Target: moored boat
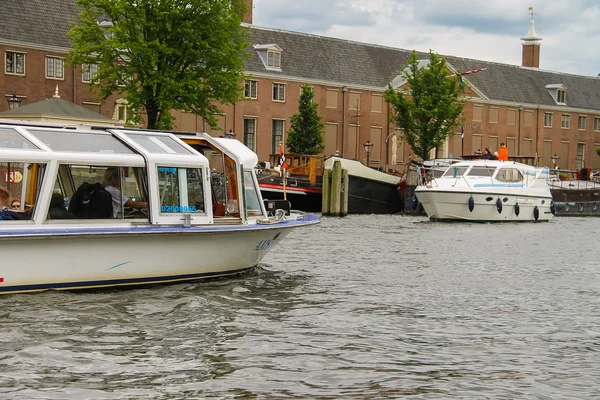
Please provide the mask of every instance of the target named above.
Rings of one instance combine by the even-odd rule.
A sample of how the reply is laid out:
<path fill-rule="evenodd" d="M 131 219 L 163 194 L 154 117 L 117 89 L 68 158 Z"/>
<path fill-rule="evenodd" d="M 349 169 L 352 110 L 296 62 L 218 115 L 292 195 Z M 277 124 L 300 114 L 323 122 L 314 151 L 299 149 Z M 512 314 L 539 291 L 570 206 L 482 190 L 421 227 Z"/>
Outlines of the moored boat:
<path fill-rule="evenodd" d="M 591 173 L 589 169 L 584 168 L 578 171 L 564 170 L 555 170 L 551 171 L 553 178 L 549 183 L 555 206 L 557 216 L 600 216 L 600 182 L 595 174 Z"/>
<path fill-rule="evenodd" d="M 296 212 L 288 216 L 279 211 L 275 217 L 269 217 L 259 191 L 254 168 L 257 156 L 238 140 L 213 138 L 205 134 L 189 135 L 190 146 L 171 133 L 128 129 L 96 129 L 15 123 L 0 123 L 0 175 L 6 179 L 0 185 L 21 201 L 19 210 L 5 211 L 6 218 L 0 219 L 0 240 L 3 250 L 3 259 L 0 265 L 0 293 L 15 293 L 59 289 L 77 289 L 181 281 L 235 274 L 253 267 L 293 229 L 318 223 L 318 216 Z"/>
<path fill-rule="evenodd" d="M 431 220 L 442 221 L 512 222 L 549 221 L 555 212 L 548 183 L 549 171 L 546 167 L 541 168 L 515 162 L 507 162 L 488 160 L 479 160 L 475 161 L 463 161 L 450 165 L 441 177 L 431 179 L 414 189 L 416 196 Z"/>
<path fill-rule="evenodd" d="M 404 207 L 398 188 L 401 176 L 384 172 L 369 167 L 358 161 L 340 157 L 332 156 L 325 161 L 325 169 L 332 169 L 335 162 L 340 161 L 342 169 L 348 170 L 348 214 L 392 214 L 402 211 Z"/>

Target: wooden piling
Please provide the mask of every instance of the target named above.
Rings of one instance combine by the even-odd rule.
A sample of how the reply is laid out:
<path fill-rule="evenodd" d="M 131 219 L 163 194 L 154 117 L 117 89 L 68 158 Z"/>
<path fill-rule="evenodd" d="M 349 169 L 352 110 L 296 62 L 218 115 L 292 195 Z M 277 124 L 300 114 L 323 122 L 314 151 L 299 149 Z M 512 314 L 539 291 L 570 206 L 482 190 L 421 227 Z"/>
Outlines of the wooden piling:
<path fill-rule="evenodd" d="M 349 189 L 348 191 L 349 185 L 349 175 L 347 169 L 342 169 L 342 179 L 340 189 L 341 189 L 340 216 L 347 216 L 348 212 L 348 201 Z"/>
<path fill-rule="evenodd" d="M 330 201 L 331 179 L 331 169 L 324 169 L 322 177 L 322 215 L 330 215 Z"/>
<path fill-rule="evenodd" d="M 340 216 L 341 208 L 341 199 L 342 169 L 340 161 L 335 161 L 333 165 L 331 176 L 330 199 L 330 215 L 335 216 Z"/>

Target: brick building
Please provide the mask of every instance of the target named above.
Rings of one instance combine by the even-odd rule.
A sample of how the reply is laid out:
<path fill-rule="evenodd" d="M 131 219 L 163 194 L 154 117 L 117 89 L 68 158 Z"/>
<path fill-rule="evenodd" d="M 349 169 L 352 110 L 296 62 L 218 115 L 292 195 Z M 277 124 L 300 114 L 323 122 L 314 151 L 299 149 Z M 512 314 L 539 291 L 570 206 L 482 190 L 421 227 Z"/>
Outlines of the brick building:
<path fill-rule="evenodd" d="M 231 130 L 264 160 L 277 151 L 278 141 L 285 141 L 291 115 L 297 111 L 301 85 L 305 83 L 313 86 L 325 126 L 325 156 L 339 151 L 346 157 L 364 160 L 366 156 L 362 145 L 368 140 L 374 144 L 370 158 L 371 165 L 384 167 L 391 159 L 390 138 L 396 131 L 389 122 L 389 109 L 382 96 L 389 82 L 400 89 L 404 85 L 398 74 L 410 57 L 411 51 L 301 33 L 252 26 L 252 0 L 247 0 L 251 10 L 244 19 L 251 34 L 249 52 L 251 56 L 246 65 L 245 99 L 237 104 L 222 106 L 218 129 L 211 129 L 200 117 L 175 111 L 177 129 L 187 131 L 207 131 L 216 136 Z M 464 139 L 459 129 L 436 153 L 437 157 L 460 156 L 487 147 L 494 151 L 505 141 L 511 155 L 533 156 L 537 154 L 545 165 L 552 166 L 552 155 L 558 155 L 560 168 L 600 167 L 600 159 L 594 151 L 600 144 L 600 78 L 540 70 L 541 41 L 531 20 L 528 34 L 522 39 L 522 66 L 447 56 L 448 66 L 453 72 L 486 68 L 483 72 L 464 76 L 468 86 L 465 93 L 469 100 L 465 107 Z M 0 75 L 0 92 L 7 101 L 0 102 L 0 112 L 9 109 L 9 99 L 17 97 L 21 105 L 51 98 L 58 84 L 62 98 L 124 123 L 126 109 L 116 94 L 102 103 L 89 92 L 87 82 L 95 66 L 71 68 L 62 61 L 69 48 L 67 32 L 75 15 L 74 0 L 51 2 L 40 0 L 15 0 L 5 4 L 0 15 L 0 54 L 3 60 Z M 388 167 L 401 170 L 412 155 L 410 150 L 402 141 L 398 141 L 396 164 Z"/>

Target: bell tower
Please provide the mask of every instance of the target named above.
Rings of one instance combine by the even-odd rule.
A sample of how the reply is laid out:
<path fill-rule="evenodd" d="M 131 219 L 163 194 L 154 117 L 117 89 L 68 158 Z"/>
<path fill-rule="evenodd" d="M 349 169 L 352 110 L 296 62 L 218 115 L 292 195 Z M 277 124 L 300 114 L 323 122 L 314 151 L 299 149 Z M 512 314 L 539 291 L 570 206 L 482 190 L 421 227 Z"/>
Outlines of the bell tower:
<path fill-rule="evenodd" d="M 538 36 L 535 30 L 533 16 L 535 15 L 533 11 L 533 7 L 530 7 L 529 9 L 531 17 L 530 24 L 528 32 L 526 36 L 521 38 L 522 42 L 522 66 L 527 67 L 539 68 L 540 58 L 540 44 L 542 37 Z"/>
<path fill-rule="evenodd" d="M 244 16 L 242 21 L 245 23 L 252 24 L 253 16 L 253 0 L 244 0 L 246 4 L 247 10 L 245 15 Z"/>

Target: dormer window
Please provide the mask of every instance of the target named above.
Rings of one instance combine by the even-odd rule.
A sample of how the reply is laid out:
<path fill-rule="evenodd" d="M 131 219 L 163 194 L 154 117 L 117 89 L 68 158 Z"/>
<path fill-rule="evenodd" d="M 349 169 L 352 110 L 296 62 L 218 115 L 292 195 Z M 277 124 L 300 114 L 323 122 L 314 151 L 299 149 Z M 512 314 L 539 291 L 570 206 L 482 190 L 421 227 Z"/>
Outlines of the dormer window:
<path fill-rule="evenodd" d="M 269 51 L 267 53 L 267 63 L 268 67 L 277 68 L 281 68 L 281 52 Z"/>
<path fill-rule="evenodd" d="M 255 44 L 254 47 L 261 61 L 267 70 L 281 72 L 281 57 L 282 49 L 278 46 L 274 44 Z"/>
<path fill-rule="evenodd" d="M 562 84 L 548 84 L 550 85 L 546 85 L 546 89 L 548 89 L 549 93 L 553 98 L 555 101 L 557 105 L 566 105 L 566 87 Z"/>

